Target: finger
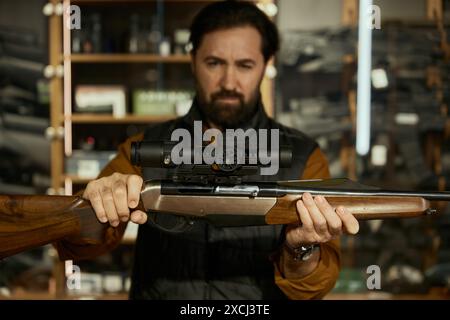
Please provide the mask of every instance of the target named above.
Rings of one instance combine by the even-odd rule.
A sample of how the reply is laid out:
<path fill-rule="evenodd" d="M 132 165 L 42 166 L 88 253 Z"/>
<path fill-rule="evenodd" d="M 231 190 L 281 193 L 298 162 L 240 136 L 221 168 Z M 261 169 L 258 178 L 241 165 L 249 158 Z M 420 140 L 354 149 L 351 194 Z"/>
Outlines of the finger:
<path fill-rule="evenodd" d="M 132 212 L 130 217 L 131 221 L 138 224 L 142 224 L 146 223 L 147 219 L 147 214 L 140 210 L 137 210 Z"/>
<path fill-rule="evenodd" d="M 297 246 L 300 244 L 311 244 L 316 242 L 318 237 L 309 213 L 302 200 L 298 200 L 297 203 L 297 210 L 301 224 L 300 228 L 293 225 L 291 229 L 287 229 L 286 240 L 293 246 Z"/>
<path fill-rule="evenodd" d="M 141 176 L 135 175 L 129 175 L 127 179 L 127 187 L 128 195 L 127 193 L 128 201 L 128 206 L 131 208 L 136 208 L 139 202 L 141 189 L 142 189 L 143 180 Z"/>
<path fill-rule="evenodd" d="M 337 207 L 336 212 L 340 217 L 342 221 L 344 227 L 346 231 L 350 234 L 356 234 L 359 230 L 359 224 L 357 220 L 345 207 L 341 206 Z"/>
<path fill-rule="evenodd" d="M 302 200 L 298 200 L 297 203 L 297 210 L 299 214 L 300 220 L 302 224 L 302 226 L 301 226 L 306 232 L 310 233 L 315 232 L 314 225 L 309 213 Z"/>
<path fill-rule="evenodd" d="M 342 222 L 340 217 L 335 211 L 331 205 L 328 202 L 325 197 L 324 197 L 320 195 L 315 197 L 315 201 L 317 205 L 317 206 L 325 218 L 327 222 L 329 233 L 334 236 L 337 235 L 341 234 L 342 230 Z"/>
<path fill-rule="evenodd" d="M 98 191 L 86 191 L 86 195 L 92 206 L 99 221 L 105 224 L 108 220 L 103 204 L 102 199 Z"/>
<path fill-rule="evenodd" d="M 111 226 L 116 227 L 119 223 L 119 218 L 116 209 L 113 197 L 113 194 L 111 189 L 105 186 L 102 190 L 102 195 L 101 193 L 103 205 L 108 219 Z"/>
<path fill-rule="evenodd" d="M 128 206 L 127 191 L 125 182 L 122 180 L 118 180 L 114 182 L 112 191 L 113 193 L 114 202 L 116 209 L 116 210 L 121 221 L 126 222 L 124 221 L 128 221 L 130 212 Z"/>
<path fill-rule="evenodd" d="M 304 193 L 302 197 L 302 199 L 308 211 L 316 231 L 320 236 L 325 237 L 330 236 L 328 230 L 327 222 L 325 218 L 321 212 L 320 211 L 310 193 Z"/>

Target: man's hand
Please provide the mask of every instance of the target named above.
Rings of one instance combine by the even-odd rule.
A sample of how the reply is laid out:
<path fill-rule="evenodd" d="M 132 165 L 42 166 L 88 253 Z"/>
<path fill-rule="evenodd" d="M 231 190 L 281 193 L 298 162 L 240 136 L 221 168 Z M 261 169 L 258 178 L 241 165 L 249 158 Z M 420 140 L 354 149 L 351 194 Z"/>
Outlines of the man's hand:
<path fill-rule="evenodd" d="M 359 229 L 359 224 L 355 217 L 344 207 L 338 206 L 335 211 L 323 196 L 317 196 L 313 199 L 310 193 L 304 193 L 301 200 L 297 200 L 297 209 L 302 225 L 298 226 L 293 225 L 287 226 L 286 233 L 286 240 L 291 247 L 298 247 L 302 245 L 307 245 L 327 242 L 341 235 L 344 231 L 350 234 L 356 234 Z"/>
<path fill-rule="evenodd" d="M 125 222 L 130 220 L 141 225 L 147 221 L 147 215 L 141 210 L 133 210 L 139 203 L 141 189 L 143 184 L 143 180 L 140 176 L 115 173 L 110 176 L 105 177 L 89 182 L 83 194 L 83 198 L 90 201 L 95 211 L 98 220 L 103 223 L 109 222 L 112 227 L 117 227 L 120 221 Z"/>

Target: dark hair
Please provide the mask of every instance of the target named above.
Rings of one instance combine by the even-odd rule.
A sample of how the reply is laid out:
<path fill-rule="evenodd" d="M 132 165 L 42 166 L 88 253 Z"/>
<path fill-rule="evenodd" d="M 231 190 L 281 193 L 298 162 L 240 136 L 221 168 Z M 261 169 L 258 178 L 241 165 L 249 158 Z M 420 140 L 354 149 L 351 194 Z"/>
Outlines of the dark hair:
<path fill-rule="evenodd" d="M 243 26 L 252 26 L 258 31 L 262 39 L 262 53 L 266 62 L 279 50 L 279 35 L 276 25 L 269 19 L 267 15 L 258 8 L 254 3 L 246 1 L 239 1 L 227 0 L 213 3 L 205 7 L 195 16 L 190 29 L 190 41 L 192 45 L 192 53 L 195 54 L 200 45 L 205 34 L 222 29 L 226 29 Z"/>

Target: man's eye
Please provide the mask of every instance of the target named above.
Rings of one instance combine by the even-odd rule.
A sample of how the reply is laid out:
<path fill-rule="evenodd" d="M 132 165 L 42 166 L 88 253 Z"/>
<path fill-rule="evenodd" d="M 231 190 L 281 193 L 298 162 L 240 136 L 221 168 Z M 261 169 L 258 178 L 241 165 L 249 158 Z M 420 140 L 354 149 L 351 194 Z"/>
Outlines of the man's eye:
<path fill-rule="evenodd" d="M 208 64 L 207 65 L 211 67 L 217 66 L 221 63 L 218 61 L 210 61 L 206 63 Z"/>
<path fill-rule="evenodd" d="M 239 66 L 239 67 L 243 69 L 249 70 L 253 68 L 253 66 L 252 65 L 244 64 Z"/>

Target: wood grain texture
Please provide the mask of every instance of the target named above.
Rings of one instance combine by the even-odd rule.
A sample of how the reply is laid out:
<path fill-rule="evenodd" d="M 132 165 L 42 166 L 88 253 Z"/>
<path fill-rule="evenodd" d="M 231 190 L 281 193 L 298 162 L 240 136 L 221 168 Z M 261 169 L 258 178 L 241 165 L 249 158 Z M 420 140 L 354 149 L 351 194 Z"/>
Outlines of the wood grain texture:
<path fill-rule="evenodd" d="M 404 218 L 415 217 L 427 214 L 427 209 L 429 209 L 429 202 L 423 198 L 419 197 L 399 197 L 391 196 L 387 197 L 379 196 L 372 196 L 368 197 L 360 196 L 326 196 L 327 200 L 333 208 L 340 206 L 344 206 L 359 220 L 398 218 Z M 296 202 L 301 199 L 301 195 L 287 195 L 278 199 L 275 205 L 266 215 L 266 223 L 271 224 L 285 224 L 298 223 L 299 219 L 296 208 Z"/>
<path fill-rule="evenodd" d="M 102 241 L 103 235 L 105 228 L 97 219 L 90 203 L 79 197 L 69 196 L 5 195 L 0 195 L 0 259 L 26 250 L 48 244 L 61 239 L 73 237 L 82 242 L 91 244 Z"/>

